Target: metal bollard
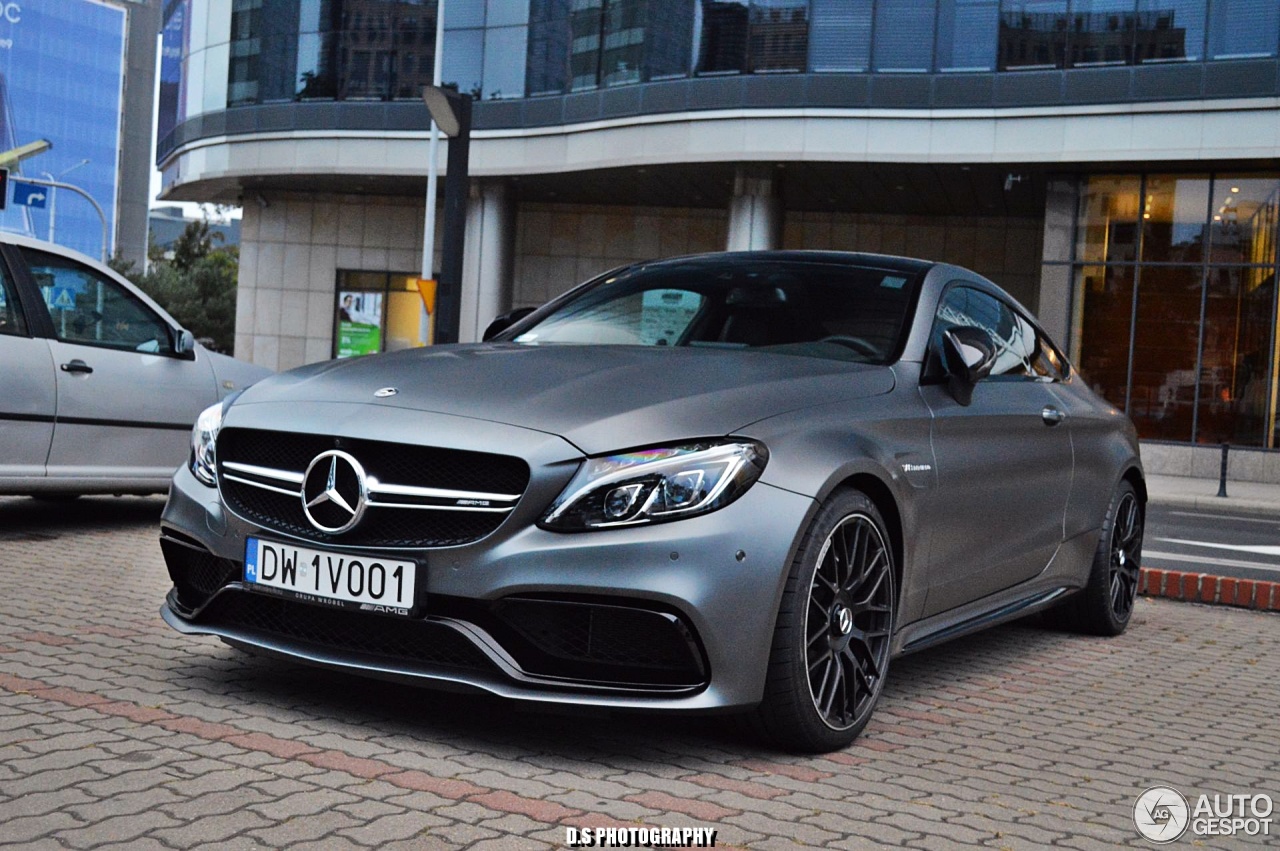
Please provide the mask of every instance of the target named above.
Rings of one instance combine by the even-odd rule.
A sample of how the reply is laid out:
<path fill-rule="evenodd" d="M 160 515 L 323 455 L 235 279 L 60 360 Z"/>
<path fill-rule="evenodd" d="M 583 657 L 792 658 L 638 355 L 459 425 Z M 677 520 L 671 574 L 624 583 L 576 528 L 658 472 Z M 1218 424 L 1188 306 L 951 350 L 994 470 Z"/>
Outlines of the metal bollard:
<path fill-rule="evenodd" d="M 1228 463 L 1228 455 L 1230 447 L 1230 443 L 1224 442 L 1221 445 L 1221 458 L 1219 487 L 1217 497 L 1227 498 L 1226 486 Z"/>

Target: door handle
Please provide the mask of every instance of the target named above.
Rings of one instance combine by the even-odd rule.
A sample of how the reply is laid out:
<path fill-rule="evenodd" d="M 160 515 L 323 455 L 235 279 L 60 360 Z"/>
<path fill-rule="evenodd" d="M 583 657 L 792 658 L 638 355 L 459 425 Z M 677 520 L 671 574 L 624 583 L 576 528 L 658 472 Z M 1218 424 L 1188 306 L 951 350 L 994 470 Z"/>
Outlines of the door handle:
<path fill-rule="evenodd" d="M 1045 406 L 1041 413 L 1043 422 L 1049 426 L 1054 426 L 1064 421 L 1067 415 L 1062 411 L 1055 407 L 1051 406 Z"/>
<path fill-rule="evenodd" d="M 82 360 L 78 359 L 74 359 L 67 363 L 61 364 L 60 369 L 65 372 L 72 373 L 77 373 L 90 374 L 95 370 Z"/>

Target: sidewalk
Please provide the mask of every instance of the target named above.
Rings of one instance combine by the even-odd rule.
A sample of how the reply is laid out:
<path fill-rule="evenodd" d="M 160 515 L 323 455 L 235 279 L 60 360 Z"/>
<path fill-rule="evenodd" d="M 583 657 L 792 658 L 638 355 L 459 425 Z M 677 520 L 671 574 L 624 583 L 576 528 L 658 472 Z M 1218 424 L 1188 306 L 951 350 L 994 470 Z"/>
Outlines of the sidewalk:
<path fill-rule="evenodd" d="M 1280 484 L 1228 481 L 1226 488 L 1228 496 L 1224 498 L 1217 497 L 1219 483 L 1217 478 L 1209 479 L 1162 475 L 1148 475 L 1146 479 L 1150 503 L 1167 507 L 1174 507 L 1212 513 L 1275 517 L 1280 520 Z"/>

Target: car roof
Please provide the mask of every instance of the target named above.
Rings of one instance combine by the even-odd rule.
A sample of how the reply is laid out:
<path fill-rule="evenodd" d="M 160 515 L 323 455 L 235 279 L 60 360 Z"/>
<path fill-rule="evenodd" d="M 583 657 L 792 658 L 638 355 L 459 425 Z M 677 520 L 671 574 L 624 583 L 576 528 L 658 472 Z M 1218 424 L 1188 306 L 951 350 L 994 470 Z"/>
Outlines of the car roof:
<path fill-rule="evenodd" d="M 890 255 L 859 252 L 824 250 L 757 250 L 704 253 L 643 262 L 635 266 L 658 267 L 666 265 L 717 265 L 728 263 L 790 262 L 830 264 L 869 267 L 915 275 L 924 274 L 936 265 L 934 261 Z"/>

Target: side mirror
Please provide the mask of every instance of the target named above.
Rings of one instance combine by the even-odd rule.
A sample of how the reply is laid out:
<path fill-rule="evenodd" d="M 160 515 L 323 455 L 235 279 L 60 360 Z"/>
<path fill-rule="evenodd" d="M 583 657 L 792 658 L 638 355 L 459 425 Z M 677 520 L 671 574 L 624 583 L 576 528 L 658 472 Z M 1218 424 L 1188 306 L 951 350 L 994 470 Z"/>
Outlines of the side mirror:
<path fill-rule="evenodd" d="M 185 329 L 176 329 L 174 336 L 174 353 L 179 359 L 191 360 L 195 360 L 195 339 L 192 333 Z"/>
<path fill-rule="evenodd" d="M 486 329 L 482 337 L 482 341 L 487 341 L 516 324 L 518 322 L 534 312 L 537 308 L 529 307 L 520 308 L 499 316 L 492 321 Z"/>
<path fill-rule="evenodd" d="M 943 338 L 944 357 L 948 378 L 948 390 L 960 405 L 967 406 L 971 403 L 973 391 L 977 383 L 990 374 L 996 358 L 996 348 L 989 334 L 984 330 L 969 326 L 959 326 L 944 331 Z"/>

